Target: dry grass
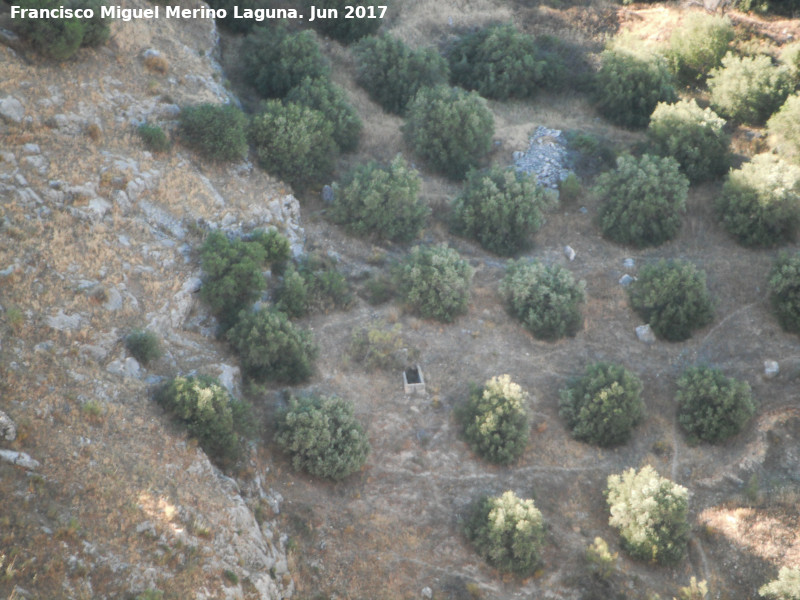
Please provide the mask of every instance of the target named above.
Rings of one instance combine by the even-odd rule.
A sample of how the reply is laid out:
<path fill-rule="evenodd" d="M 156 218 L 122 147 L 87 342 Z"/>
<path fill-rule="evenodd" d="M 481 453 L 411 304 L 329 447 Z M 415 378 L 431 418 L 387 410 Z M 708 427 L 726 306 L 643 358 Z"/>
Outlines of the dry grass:
<path fill-rule="evenodd" d="M 169 63 L 167 59 L 159 55 L 149 55 L 144 58 L 143 63 L 146 68 L 155 73 L 162 75 L 166 75 L 169 71 Z"/>
<path fill-rule="evenodd" d="M 433 0 L 403 0 L 396 3 L 396 20 L 390 24 L 392 34 L 398 37 L 411 46 L 424 46 L 453 32 L 465 29 L 478 27 L 492 23 L 512 21 L 513 13 L 507 3 L 490 0 L 452 0 L 446 3 Z"/>
<path fill-rule="evenodd" d="M 0 77 L 4 92 L 24 100 L 32 124 L 4 129 L 4 148 L 22 162 L 24 143 L 38 143 L 49 162 L 45 175 L 23 165 L 20 170 L 49 211 L 38 216 L 13 195 L 1 203 L 0 264 L 20 266 L 0 283 L 0 301 L 5 309 L 0 325 L 0 389 L 5 409 L 19 425 L 19 436 L 10 448 L 28 453 L 43 464 L 36 474 L 0 464 L 0 496 L 19 500 L 3 505 L 1 549 L 7 559 L 0 570 L 0 597 L 7 598 L 16 584 L 43 598 L 111 597 L 151 587 L 144 572 L 153 568 L 153 585 L 172 597 L 190 597 L 201 587 L 221 596 L 222 574 L 207 562 L 219 552 L 214 546 L 236 534 L 228 512 L 231 506 L 212 471 L 190 472 L 200 464 L 197 447 L 150 403 L 150 391 L 141 380 L 124 380 L 105 371 L 110 360 L 126 356 L 121 341 L 126 332 L 141 326 L 175 294 L 197 266 L 185 263 L 179 244 L 164 244 L 162 234 L 112 199 L 137 175 L 117 162 L 121 157 L 135 160 L 139 172 L 153 171 L 155 184 L 139 197 L 175 218 L 220 220 L 226 212 L 247 213 L 255 199 L 269 201 L 283 191 L 264 174 L 245 180 L 231 170 L 210 168 L 205 177 L 188 163 L 193 157 L 178 152 L 161 161 L 144 152 L 127 121 L 117 119 L 143 101 L 157 107 L 157 99 L 142 96 L 152 77 L 137 57 L 150 40 L 134 22 L 124 29 L 117 28 L 109 47 L 117 52 L 81 52 L 77 60 L 60 67 L 45 64 L 27 65 L 0 46 Z M 160 82 L 163 91 L 179 101 L 214 99 L 185 75 L 211 72 L 193 49 L 210 40 L 209 34 L 190 24 L 177 36 L 160 22 L 152 30 L 169 33 L 159 39 L 175 80 Z M 169 354 L 149 371 L 162 377 L 232 360 L 219 345 L 187 332 L 169 342 Z M 51 181 L 61 181 L 62 188 L 90 184 L 112 205 L 105 219 L 81 218 L 79 211 L 89 211 L 89 195 L 71 194 L 59 206 L 44 195 Z M 61 312 L 83 316 L 79 329 L 60 332 L 47 327 L 46 318 Z M 74 115 L 74 135 L 52 129 L 49 124 L 56 114 Z M 123 308 L 112 313 L 103 306 L 112 287 L 123 292 Z M 89 344 L 107 347 L 108 355 L 99 361 L 83 349 Z M 153 523 L 155 537 L 136 531 L 145 520 Z M 208 185 L 218 187 L 227 201 L 221 207 Z M 213 536 L 197 523 L 214 522 Z M 12 168 L 2 161 L 0 173 Z"/>

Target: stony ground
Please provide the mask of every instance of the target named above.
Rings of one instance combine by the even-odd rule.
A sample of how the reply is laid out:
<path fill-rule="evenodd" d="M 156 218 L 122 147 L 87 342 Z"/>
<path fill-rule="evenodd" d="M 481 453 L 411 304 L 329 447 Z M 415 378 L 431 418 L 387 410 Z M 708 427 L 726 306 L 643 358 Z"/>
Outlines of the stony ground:
<path fill-rule="evenodd" d="M 748 598 L 783 565 L 800 566 L 800 544 L 796 536 L 797 416 L 792 397 L 800 367 L 797 339 L 782 332 L 769 313 L 763 285 L 775 252 L 741 250 L 718 228 L 710 207 L 718 187 L 694 188 L 679 239 L 657 249 L 633 252 L 602 240 L 593 221 L 597 206 L 589 194 L 552 212 L 528 256 L 563 265 L 588 284 L 584 328 L 576 337 L 552 344 L 536 341 L 505 314 L 497 292 L 504 262 L 446 231 L 446 208 L 459 186 L 426 173 L 423 193 L 435 214 L 421 241 L 448 241 L 476 268 L 469 314 L 447 326 L 414 318 L 394 303 L 373 307 L 360 298 L 350 311 L 313 315 L 301 323 L 312 330 L 322 352 L 309 388 L 351 399 L 370 436 L 373 450 L 364 471 L 337 485 L 295 474 L 271 442 L 271 416 L 282 401 L 281 388 L 250 390 L 264 427 L 241 471 L 225 476 L 150 402 L 151 389 L 163 378 L 192 371 L 219 375 L 236 393 L 244 393 L 234 355 L 213 338 L 214 324 L 196 298 L 200 274 L 195 250 L 208 226 L 235 231 L 273 224 L 290 236 L 296 252 L 318 250 L 336 257 L 358 292 L 369 274 L 383 270 L 409 248 L 354 239 L 328 224 L 316 192 L 296 201 L 285 187 L 246 163 L 221 168 L 203 163 L 179 147 L 163 157 L 144 152 L 132 129 L 145 118 L 171 127 L 180 104 L 225 99 L 224 75 L 235 77 L 235 43 L 225 40 L 222 75 L 208 55 L 216 40 L 214 30 L 192 22 L 118 25 L 108 46 L 60 67 L 40 63 L 12 41 L 0 48 L 0 99 L 17 99 L 24 111 L 0 121 L 0 205 L 3 221 L 0 230 L 0 408 L 17 422 L 17 439 L 0 445 L 39 462 L 32 470 L 0 462 L 0 493 L 8 502 L 0 515 L 0 595 L 17 598 L 126 598 L 152 587 L 179 598 L 413 598 L 430 591 L 434 598 L 580 598 L 586 591 L 580 556 L 597 534 L 618 550 L 616 533 L 608 527 L 602 491 L 607 474 L 647 463 L 690 489 L 693 532 L 689 560 L 674 569 L 657 569 L 621 557 L 618 582 L 634 598 L 652 591 L 669 598 L 693 576 L 710 581 L 716 598 Z M 552 8 L 483 0 L 435 1 L 401 2 L 388 28 L 414 45 L 452 35 L 458 28 L 511 19 L 534 33 L 555 33 L 596 51 L 604 38 L 627 26 L 654 42 L 665 39 L 679 12 L 597 5 Z M 641 343 L 619 278 L 660 257 L 683 257 L 705 268 L 716 304 L 715 322 L 682 344 Z M 620 361 L 643 377 L 648 415 L 628 446 L 602 451 L 570 440 L 557 415 L 558 389 L 590 360 Z M 534 497 L 549 524 L 543 569 L 526 581 L 501 576 L 480 561 L 460 534 L 465 508 L 476 494 L 508 490 Z M 746 432 L 720 447 L 688 446 L 674 422 L 674 380 L 686 365 L 709 362 L 750 383 L 762 406 Z M 469 385 L 506 372 L 529 392 L 533 432 L 528 450 L 513 467 L 496 468 L 477 459 L 460 439 L 451 409 L 465 398 Z M 565 94 L 523 103 L 490 103 L 496 117 L 496 162 L 511 165 L 537 127 L 592 132 L 619 148 L 642 139 L 604 124 L 581 95 Z M 347 353 L 354 329 L 396 326 L 425 373 L 427 395 L 405 396 L 399 371 L 368 371 Z M 353 58 L 337 43 L 325 42 L 325 50 L 367 127 L 359 153 L 341 160 L 340 171 L 361 159 L 390 159 L 403 148 L 399 118 L 386 116 L 353 84 Z M 121 342 L 130 329 L 147 325 L 164 337 L 166 355 L 150 368 L 137 364 Z M 794 22 L 763 23 L 746 17 L 749 27 L 780 42 Z M 166 73 L 144 64 L 145 50 L 157 50 L 167 63 Z M 752 132 L 736 132 L 738 151 L 753 152 Z M 779 377 L 764 378 L 764 360 L 779 361 Z M 563 252 L 567 244 L 577 253 L 571 262 Z"/>
<path fill-rule="evenodd" d="M 194 250 L 208 226 L 234 230 L 276 225 L 301 249 L 298 202 L 276 182 L 246 163 L 220 168 L 202 164 L 185 152 L 154 156 L 144 150 L 133 129 L 145 119 L 171 129 L 181 103 L 226 100 L 217 65 L 209 59 L 217 40 L 211 24 L 189 23 L 177 28 L 163 21 L 150 27 L 134 22 L 116 25 L 108 47 L 81 53 L 76 60 L 59 66 L 41 63 L 13 40 L 0 48 L 1 151 L 0 156 L 0 302 L 3 314 L 0 353 L 1 409 L 17 422 L 17 440 L 3 445 L 40 463 L 32 471 L 0 463 L 0 485 L 4 502 L 0 556 L 0 595 L 5 598 L 126 598 L 152 588 L 174 598 L 279 598 L 293 590 L 285 554 L 285 542 L 268 511 L 257 521 L 243 498 L 268 499 L 278 511 L 278 497 L 251 477 L 244 490 L 213 467 L 203 453 L 150 400 L 152 388 L 166 377 L 195 371 L 218 375 L 237 392 L 240 384 L 235 359 L 213 339 L 214 326 L 203 312 L 195 312 L 200 273 Z M 126 352 L 122 339 L 132 329 L 146 327 L 160 334 L 166 355 L 147 369 Z M 156 70 L 146 62 L 147 51 L 161 58 Z"/>

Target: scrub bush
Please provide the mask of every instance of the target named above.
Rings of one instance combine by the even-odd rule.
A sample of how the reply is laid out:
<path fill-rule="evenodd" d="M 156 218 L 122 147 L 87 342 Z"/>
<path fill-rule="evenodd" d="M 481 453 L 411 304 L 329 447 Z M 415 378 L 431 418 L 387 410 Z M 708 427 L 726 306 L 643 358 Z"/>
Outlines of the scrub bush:
<path fill-rule="evenodd" d="M 750 162 L 743 164 L 741 168 L 731 171 L 714 205 L 725 229 L 743 245 L 753 247 L 770 247 L 794 240 L 800 223 L 800 167 L 785 162 L 770 154 L 762 154 L 754 157 Z"/>
<path fill-rule="evenodd" d="M 333 137 L 333 126 L 322 113 L 299 104 L 289 102 L 284 104 L 277 100 L 269 100 L 262 105 L 262 112 L 252 119 L 249 133 L 259 165 L 270 174 L 286 181 L 300 190 L 314 184 L 323 182 L 330 176 L 337 156 L 337 147 Z"/>
<path fill-rule="evenodd" d="M 462 179 L 490 151 L 494 127 L 493 115 L 483 99 L 474 92 L 468 93 L 461 89 L 440 86 L 423 89 L 418 93 L 409 107 L 407 120 L 403 128 L 405 140 L 415 154 L 425 161 L 431 168 L 453 179 Z"/>
<path fill-rule="evenodd" d="M 332 136 L 341 152 L 351 152 L 357 148 L 363 127 L 362 123 L 355 108 L 347 101 L 344 90 L 335 84 L 327 77 L 318 77 L 314 79 L 306 76 L 300 84 L 289 91 L 285 100 L 319 111 L 332 126 Z"/>
<path fill-rule="evenodd" d="M 743 11 L 750 11 L 762 14 L 773 14 L 792 17 L 800 13 L 800 1 L 796 0 L 739 0 L 733 3 L 737 9 Z"/>
<path fill-rule="evenodd" d="M 333 221 L 342 224 L 352 233 L 359 235 L 375 234 L 379 238 L 402 242 L 412 241 L 420 233 L 431 211 L 420 197 L 421 178 L 417 170 L 410 167 L 402 155 L 398 155 L 388 166 L 373 161 L 358 165 L 345 175 L 341 183 L 335 186 L 335 202 L 330 212 Z"/>
<path fill-rule="evenodd" d="M 276 307 L 291 317 L 301 317 L 312 311 L 324 311 L 349 308 L 354 300 L 349 284 L 342 274 L 337 271 L 334 263 L 330 260 L 317 255 L 310 255 L 299 260 L 297 266 L 291 264 L 286 270 L 282 284 L 275 292 Z"/>
<path fill-rule="evenodd" d="M 201 264 L 203 271 L 203 281 L 200 293 L 203 300 L 207 302 L 224 327 L 232 325 L 241 310 L 247 307 L 255 301 L 266 286 L 263 270 L 267 259 L 265 250 L 261 244 L 240 239 L 230 239 L 222 232 L 216 231 L 209 234 L 200 250 Z"/>
<path fill-rule="evenodd" d="M 713 307 L 706 285 L 706 274 L 689 262 L 678 260 L 670 261 L 660 260 L 658 263 L 646 266 L 641 269 L 637 280 L 628 287 L 631 306 L 648 323 L 656 336 L 669 341 L 682 341 L 688 339 L 694 330 L 709 324 L 713 318 Z"/>
<path fill-rule="evenodd" d="M 519 385 L 512 382 L 508 374 L 489 379 L 482 388 L 473 387 L 466 405 L 460 410 L 458 416 L 464 428 L 464 435 L 471 448 L 482 457 L 491 462 L 501 464 L 511 464 L 523 453 L 528 441 L 529 431 L 528 415 L 525 406 L 527 396 Z"/>
<path fill-rule="evenodd" d="M 763 54 L 751 57 L 738 57 L 729 52 L 722 60 L 722 66 L 711 71 L 707 82 L 710 92 L 712 108 L 721 115 L 742 123 L 753 125 L 761 125 L 774 113 L 779 109 L 793 89 L 794 85 L 789 69 L 785 66 L 774 66 L 771 57 Z"/>
<path fill-rule="evenodd" d="M 314 476 L 336 480 L 340 480 L 361 469 L 365 463 L 370 449 L 368 438 L 363 428 L 354 415 L 352 404 L 340 398 L 311 395 L 298 398 L 293 396 L 289 400 L 288 407 L 278 413 L 276 442 L 291 458 L 292 466 L 298 470 L 303 470 Z"/>
<path fill-rule="evenodd" d="M 466 312 L 468 308 L 470 283 L 474 272 L 467 262 L 462 259 L 457 251 L 444 245 L 429 247 L 416 246 L 396 270 L 396 286 L 404 301 L 413 311 L 423 317 L 435 319 L 444 322 L 451 322 L 458 316 Z"/>
<path fill-rule="evenodd" d="M 775 148 L 781 157 L 796 164 L 800 162 L 800 95 L 795 94 L 788 97 L 783 105 L 767 122 L 767 128 L 770 138 L 771 145 Z"/>
<path fill-rule="evenodd" d="M 490 564 L 499 570 L 513 573 L 522 576 L 532 575 L 541 560 L 541 553 L 544 542 L 544 522 L 541 512 L 536 508 L 533 499 L 521 499 L 511 490 L 497 497 L 485 496 L 476 502 L 465 528 L 465 533 L 477 552 Z"/>
<path fill-rule="evenodd" d="M 776 260 L 769 274 L 768 289 L 773 310 L 781 326 L 785 331 L 793 333 L 800 333 L 800 254 L 794 254 L 782 253 Z"/>
<path fill-rule="evenodd" d="M 660 476 L 649 464 L 638 471 L 630 469 L 619 475 L 609 475 L 607 484 L 606 497 L 610 512 L 609 524 L 620 531 L 623 549 L 634 558 L 660 564 L 676 564 L 686 555 L 690 528 L 688 520 L 688 489 Z"/>
<path fill-rule="evenodd" d="M 215 161 L 234 161 L 246 157 L 248 149 L 246 135 L 247 118 L 240 110 L 231 105 L 202 104 L 184 107 L 180 112 L 178 129 L 181 142 L 199 153 L 206 158 Z"/>
<path fill-rule="evenodd" d="M 600 174 L 593 192 L 602 200 L 598 215 L 599 223 L 604 236 L 616 242 L 637 247 L 656 246 L 675 237 L 680 228 L 689 186 L 688 180 L 681 172 L 677 161 L 669 156 L 663 158 L 646 154 L 638 159 L 629 155 L 618 157 L 616 169 Z"/>
<path fill-rule="evenodd" d="M 681 170 L 692 183 L 712 179 L 725 173 L 729 165 L 730 155 L 729 151 L 730 137 L 724 130 L 725 121 L 708 108 L 702 110 L 693 98 L 691 101 L 680 101 L 674 104 L 658 104 L 651 117 L 648 131 L 648 135 L 655 153 L 661 156 L 674 158 L 680 165 Z"/>
<path fill-rule="evenodd" d="M 156 395 L 156 401 L 183 423 L 191 435 L 197 439 L 204 450 L 213 457 L 224 462 L 232 461 L 238 458 L 241 452 L 239 434 L 248 431 L 250 416 L 249 406 L 241 401 L 232 398 L 225 388 L 214 378 L 206 377 L 181 376 L 175 378 L 162 388 Z"/>
<path fill-rule="evenodd" d="M 745 382 L 726 377 L 721 371 L 707 367 L 694 367 L 686 370 L 679 380 L 676 399 L 679 409 L 678 421 L 691 438 L 713 443 L 721 442 L 738 433 L 754 414 L 756 409 L 750 386 Z"/>
<path fill-rule="evenodd" d="M 774 600 L 800 600 L 800 569 L 785 567 L 781 567 L 778 578 L 766 584 L 759 589 L 759 595 L 763 597 L 770 598 Z"/>
<path fill-rule="evenodd" d="M 53 18 L 15 18 L 12 22 L 15 32 L 25 39 L 37 52 L 54 61 L 64 61 L 72 57 L 80 47 L 96 47 L 105 43 L 110 35 L 110 28 L 106 20 L 100 18 L 100 9 L 106 4 L 98 0 L 74 0 L 70 2 L 58 2 L 54 0 L 19 0 L 13 3 L 22 9 L 49 10 L 58 9 L 62 6 L 72 9 L 91 9 L 95 12 L 91 19 L 74 17 L 69 19 Z"/>
<path fill-rule="evenodd" d="M 247 311 L 241 312 L 236 323 L 226 334 L 226 338 L 240 356 L 243 371 L 249 376 L 258 381 L 273 381 L 283 383 L 297 383 L 307 380 L 311 375 L 313 362 L 317 355 L 317 348 L 310 333 L 296 328 L 289 320 L 286 314 L 271 308 L 265 308 L 255 312 Z"/>
<path fill-rule="evenodd" d="M 404 114 L 409 104 L 421 88 L 445 83 L 448 78 L 447 64 L 437 51 L 431 48 L 414 50 L 397 38 L 386 34 L 379 37 L 371 36 L 360 41 L 353 49 L 357 64 L 357 81 L 369 94 L 371 98 L 388 112 L 398 114 Z"/>
<path fill-rule="evenodd" d="M 500 285 L 500 294 L 504 299 L 509 313 L 521 322 L 537 338 L 552 341 L 568 336 L 573 336 L 582 328 L 583 320 L 579 307 L 585 301 L 584 282 L 576 282 L 570 271 L 558 265 L 546 266 L 539 262 L 526 262 L 522 259 L 508 262 L 506 274 Z"/>
<path fill-rule="evenodd" d="M 543 211 L 549 203 L 543 188 L 537 186 L 535 177 L 498 167 L 494 167 L 486 171 L 470 171 L 461 194 L 451 205 L 451 229 L 458 234 L 477 239 L 484 248 L 497 254 L 507 256 L 530 246 L 530 236 L 538 230 L 544 221 Z"/>
<path fill-rule="evenodd" d="M 275 229 L 265 230 L 256 230 L 247 237 L 246 241 L 258 243 L 264 250 L 266 262 L 280 265 L 289 259 L 291 251 L 290 244 L 287 238 Z"/>
<path fill-rule="evenodd" d="M 630 437 L 632 429 L 643 418 L 644 406 L 641 396 L 642 384 L 636 375 L 619 365 L 599 362 L 588 366 L 582 376 L 560 392 L 560 416 L 565 420 L 567 427 L 576 439 L 601 446 L 615 446 L 626 442 Z"/>
<path fill-rule="evenodd" d="M 672 32 L 670 39 L 670 47 L 668 53 L 671 68 L 679 80 L 690 85 L 702 82 L 711 70 L 719 66 L 734 38 L 734 29 L 728 17 L 712 15 L 701 12 L 692 12 L 687 15 L 683 24 Z"/>
<path fill-rule="evenodd" d="M 407 345 L 401 333 L 402 329 L 400 324 L 396 323 L 392 328 L 388 329 L 382 325 L 366 327 L 356 330 L 352 333 L 349 355 L 353 362 L 364 366 L 369 370 L 380 369 L 386 370 L 395 369 L 402 369 L 407 360 L 404 360 L 404 353 L 407 356 L 414 353 L 408 350 Z"/>
<path fill-rule="evenodd" d="M 601 55 L 602 65 L 595 79 L 594 97 L 598 110 L 613 123 L 628 128 L 642 128 L 647 126 L 651 114 L 659 102 L 675 102 L 677 98 L 671 74 L 664 59 L 656 55 L 621 48 L 605 50 Z"/>
<path fill-rule="evenodd" d="M 137 128 L 137 133 L 147 148 L 152 152 L 161 153 L 166 152 L 172 147 L 169 140 L 160 126 L 144 123 Z"/>
<path fill-rule="evenodd" d="M 283 23 L 267 27 L 257 27 L 245 38 L 240 52 L 243 62 L 243 74 L 262 98 L 284 98 L 291 89 L 299 85 L 308 77 L 313 79 L 328 76 L 330 70 L 313 33 L 307 30 L 299 32 L 290 32 Z"/>
<path fill-rule="evenodd" d="M 158 336 L 153 332 L 149 330 L 133 330 L 125 339 L 125 345 L 127 349 L 137 361 L 145 365 L 160 358 L 162 353 Z"/>
<path fill-rule="evenodd" d="M 555 87 L 564 74 L 565 66 L 556 54 L 544 52 L 538 45 L 534 36 L 517 31 L 512 24 L 490 26 L 460 37 L 448 51 L 452 82 L 468 90 L 475 90 L 484 97 L 502 100 L 513 98 L 529 98 L 542 88 Z"/>
<path fill-rule="evenodd" d="M 796 84 L 800 83 L 800 42 L 795 42 L 787 45 L 782 48 L 780 54 L 780 60 L 788 69 L 791 76 Z"/>
<path fill-rule="evenodd" d="M 366 36 L 376 33 L 383 22 L 381 18 L 370 18 L 373 14 L 377 17 L 381 15 L 380 1 L 370 0 L 360 0 L 356 2 L 352 0 L 307 0 L 307 6 L 314 6 L 322 10 L 334 9 L 338 11 L 338 18 L 316 19 L 312 25 L 321 33 L 330 37 L 344 44 L 350 44 Z M 345 6 L 362 7 L 366 9 L 365 17 L 361 18 L 354 12 L 355 18 L 346 18 Z"/>

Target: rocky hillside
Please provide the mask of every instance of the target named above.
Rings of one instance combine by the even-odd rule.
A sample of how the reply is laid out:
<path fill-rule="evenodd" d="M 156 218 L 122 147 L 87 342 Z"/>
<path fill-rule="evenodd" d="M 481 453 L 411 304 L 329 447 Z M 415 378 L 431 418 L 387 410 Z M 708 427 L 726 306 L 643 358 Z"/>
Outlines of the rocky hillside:
<path fill-rule="evenodd" d="M 180 150 L 158 157 L 146 152 L 134 129 L 145 120 L 170 128 L 182 104 L 228 99 L 214 55 L 218 36 L 212 20 L 113 23 L 110 43 L 96 50 L 82 50 L 76 59 L 60 65 L 40 61 L 6 30 L 0 30 L 0 259 L 0 409 L 13 421 L 0 444 L 0 495 L 3 499 L 0 553 L 0 598 L 130 598 L 154 589 L 176 598 L 282 598 L 294 589 L 285 554 L 286 538 L 274 527 L 281 497 L 262 487 L 258 464 L 252 459 L 249 489 L 243 490 L 210 463 L 203 452 L 150 401 L 152 388 L 166 377 L 192 372 L 216 375 L 234 392 L 240 384 L 239 369 L 225 347 L 213 340 L 214 325 L 195 307 L 200 273 L 194 251 L 203 232 L 211 227 L 233 230 L 275 226 L 287 235 L 298 252 L 303 238 L 297 200 L 249 163 L 216 168 Z M 133 329 L 148 327 L 163 339 L 165 355 L 147 370 L 127 353 L 122 339 Z M 261 505 L 257 521 L 248 504 Z M 0 27 L 8 27 L 7 15 L 0 15 Z"/>
<path fill-rule="evenodd" d="M 770 308 L 765 282 L 778 249 L 744 250 L 723 230 L 713 208 L 722 180 L 691 186 L 677 237 L 657 248 L 632 248 L 605 240 L 596 222 L 601 203 L 589 190 L 605 159 L 645 144 L 645 133 L 615 127 L 597 112 L 586 90 L 543 91 L 526 100 L 487 102 L 496 123 L 487 161 L 561 178 L 566 160 L 584 181 L 573 199 L 547 210 L 546 222 L 523 257 L 567 269 L 587 287 L 580 332 L 555 342 L 537 339 L 506 311 L 499 288 L 507 270 L 505 259 L 450 231 L 450 205 L 464 186 L 430 172 L 403 141 L 403 117 L 386 113 L 356 81 L 357 62 L 350 48 L 313 34 L 364 125 L 358 149 L 339 158 L 334 178 L 356 164 L 403 155 L 421 166 L 421 197 L 432 212 L 416 242 L 449 244 L 475 269 L 466 313 L 447 325 L 408 312 L 387 288 L 385 302 L 370 303 L 394 262 L 408 255 L 411 245 L 353 236 L 327 218 L 329 207 L 312 188 L 299 204 L 285 186 L 248 162 L 213 165 L 178 144 L 165 155 L 147 152 L 135 129 L 146 121 L 173 133 L 180 106 L 228 100 L 232 85 L 247 109 L 259 103 L 242 70 L 240 35 L 219 39 L 210 19 L 114 22 L 109 42 L 59 65 L 42 60 L 10 32 L 8 5 L 1 4 L 0 26 L 0 598 L 232 599 L 329 598 L 469 600 L 631 598 L 672 598 L 694 578 L 707 581 L 715 598 L 750 598 L 784 566 L 800 567 L 797 380 L 800 370 L 796 336 L 782 331 Z M 280 386 L 242 383 L 236 355 L 215 337 L 216 323 L 200 300 L 199 246 L 209 230 L 244 232 L 274 226 L 289 238 L 295 256 L 312 251 L 336 262 L 353 295 L 346 309 L 319 310 L 297 320 L 314 338 L 320 354 L 305 389 L 348 399 L 372 446 L 364 469 L 337 483 L 298 473 L 272 442 L 273 414 L 283 401 Z M 647 44 L 664 44 L 687 11 L 677 5 L 511 0 L 396 0 L 383 28 L 413 47 L 446 45 L 461 33 L 494 21 L 511 22 L 522 31 L 566 40 L 588 58 L 582 68 L 596 67 L 606 40 L 631 33 Z M 603 495 L 608 476 L 647 464 L 690 491 L 687 558 L 672 568 L 652 565 L 625 554 Z M 237 471 L 222 472 L 151 398 L 162 380 L 189 373 L 212 375 L 255 405 L 257 433 Z M 561 389 L 595 360 L 618 363 L 639 374 L 645 391 L 646 416 L 627 445 L 603 449 L 573 439 L 558 410 Z M 629 304 L 626 286 L 660 258 L 688 259 L 707 271 L 715 318 L 683 343 L 657 340 Z M 463 534 L 475 497 L 508 491 L 534 498 L 547 523 L 541 567 L 526 579 L 504 574 L 487 564 Z M 750 385 L 761 406 L 748 427 L 723 445 L 693 444 L 676 419 L 675 384 L 686 367 L 713 364 Z M 531 439 L 516 463 L 491 465 L 471 451 L 455 415 L 475 384 L 506 373 L 529 394 Z M 731 13 L 742 48 L 778 47 L 800 35 L 798 23 Z M 132 330 L 148 328 L 160 336 L 165 355 L 145 366 L 128 353 L 123 340 Z M 620 557 L 605 581 L 587 570 L 586 548 L 601 536 Z M 732 149 L 737 164 L 766 147 L 760 128 L 734 125 Z M 404 394 L 399 361 L 421 365 L 427 392 Z M 387 365 L 370 365 L 353 342 L 371 335 L 384 342 Z M 128 8 L 148 6 L 147 0 L 129 0 Z"/>

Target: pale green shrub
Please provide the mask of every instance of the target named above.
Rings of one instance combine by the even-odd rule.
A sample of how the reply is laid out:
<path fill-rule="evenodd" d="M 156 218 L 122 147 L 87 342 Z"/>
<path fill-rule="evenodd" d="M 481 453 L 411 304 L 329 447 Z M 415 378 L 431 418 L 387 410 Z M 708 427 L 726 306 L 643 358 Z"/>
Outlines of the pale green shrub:
<path fill-rule="evenodd" d="M 648 131 L 648 136 L 656 153 L 661 156 L 674 158 L 680 165 L 682 171 L 692 183 L 712 179 L 727 172 L 730 156 L 729 149 L 730 137 L 724 130 L 726 122 L 709 108 L 701 109 L 693 99 L 689 101 L 680 101 L 674 104 L 659 103 L 651 116 Z"/>

